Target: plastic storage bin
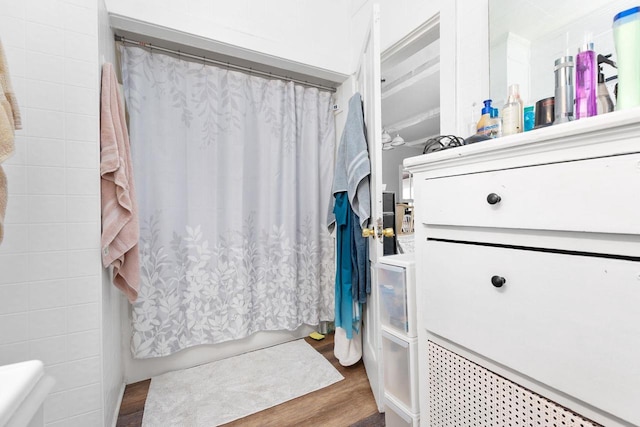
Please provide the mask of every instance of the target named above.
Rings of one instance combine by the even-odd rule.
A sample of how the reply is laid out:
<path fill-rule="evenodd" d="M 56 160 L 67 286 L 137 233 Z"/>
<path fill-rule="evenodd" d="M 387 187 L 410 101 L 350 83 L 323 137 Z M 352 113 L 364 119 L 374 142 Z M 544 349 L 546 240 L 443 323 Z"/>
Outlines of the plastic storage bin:
<path fill-rule="evenodd" d="M 397 404 L 392 397 L 385 395 L 385 427 L 419 427 L 419 415 L 408 413 Z"/>
<path fill-rule="evenodd" d="M 417 338 L 407 338 L 403 339 L 383 329 L 382 334 L 383 363 L 384 367 L 384 385 L 385 393 L 390 395 L 394 398 L 411 413 L 419 413 L 418 390 L 417 347 Z"/>
<path fill-rule="evenodd" d="M 378 274 L 378 287 L 380 298 L 380 320 L 383 328 L 411 337 L 417 336 L 415 313 L 415 287 L 412 282 L 413 268 L 413 262 L 405 260 L 403 256 L 387 257 L 392 259 L 387 260 L 404 266 L 392 265 L 381 262 L 377 264 Z"/>

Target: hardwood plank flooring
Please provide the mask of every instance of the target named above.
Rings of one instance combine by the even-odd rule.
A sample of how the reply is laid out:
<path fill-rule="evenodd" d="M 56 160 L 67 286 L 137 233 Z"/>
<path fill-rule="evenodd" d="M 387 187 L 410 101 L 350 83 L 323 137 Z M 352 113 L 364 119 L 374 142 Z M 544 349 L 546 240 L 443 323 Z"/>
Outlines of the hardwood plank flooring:
<path fill-rule="evenodd" d="M 384 427 L 384 414 L 378 413 L 362 361 L 350 367 L 341 366 L 333 353 L 334 335 L 330 334 L 319 342 L 308 338 L 304 339 L 319 352 L 344 376 L 343 380 L 324 388 L 241 419 L 225 424 L 226 427 L 270 427 L 304 426 L 341 427 Z M 117 422 L 117 427 L 141 427 L 144 407 L 151 379 L 132 384 L 126 387 Z"/>
<path fill-rule="evenodd" d="M 126 386 L 121 404 L 117 422 L 117 427 L 140 427 L 142 424 L 142 419 L 146 400 L 151 380 L 146 380 L 131 384 Z"/>

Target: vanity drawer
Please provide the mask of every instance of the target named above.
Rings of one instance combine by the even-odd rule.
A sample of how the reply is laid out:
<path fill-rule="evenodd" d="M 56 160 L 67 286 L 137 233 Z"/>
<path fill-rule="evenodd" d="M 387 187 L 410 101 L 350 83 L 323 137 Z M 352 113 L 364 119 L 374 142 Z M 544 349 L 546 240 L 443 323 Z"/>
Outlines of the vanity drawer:
<path fill-rule="evenodd" d="M 417 184 L 420 209 L 416 209 L 419 221 L 429 225 L 445 225 L 504 228 L 633 234 L 640 234 L 640 153 L 618 156 L 501 170 L 481 173 L 423 180 Z M 492 194 L 499 196 L 500 201 L 490 205 L 487 198 Z"/>
<path fill-rule="evenodd" d="M 427 330 L 542 383 L 635 424 L 640 424 L 640 412 L 637 405 L 640 398 L 640 262 L 456 243 L 427 241 L 423 270 L 431 273 L 424 281 L 424 325 Z M 492 276 L 502 277 L 507 281 L 499 288 L 492 284 Z"/>

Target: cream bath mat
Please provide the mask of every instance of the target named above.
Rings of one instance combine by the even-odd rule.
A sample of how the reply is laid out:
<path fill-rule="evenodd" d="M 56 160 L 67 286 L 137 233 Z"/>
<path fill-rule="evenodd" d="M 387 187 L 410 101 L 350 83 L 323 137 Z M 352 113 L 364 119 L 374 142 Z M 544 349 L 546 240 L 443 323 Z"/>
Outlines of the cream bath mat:
<path fill-rule="evenodd" d="M 143 427 L 179 426 L 184 427 L 208 427 L 220 425 L 249 415 L 328 386 L 345 378 L 323 357 L 302 339 L 251 352 L 188 369 L 171 372 L 152 378 L 144 410 Z"/>

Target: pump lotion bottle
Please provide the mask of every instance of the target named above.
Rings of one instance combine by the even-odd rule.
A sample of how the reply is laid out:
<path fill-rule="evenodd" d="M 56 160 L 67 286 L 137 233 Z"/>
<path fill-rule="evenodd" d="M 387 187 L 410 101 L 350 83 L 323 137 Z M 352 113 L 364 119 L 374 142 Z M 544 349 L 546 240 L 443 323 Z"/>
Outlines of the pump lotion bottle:
<path fill-rule="evenodd" d="M 513 84 L 509 86 L 509 92 L 506 104 L 503 109 L 502 132 L 504 136 L 515 134 L 523 132 L 523 104 L 519 94 L 519 84 Z"/>
<path fill-rule="evenodd" d="M 586 43 L 580 50 L 576 58 L 576 90 L 575 103 L 576 101 L 575 115 L 576 119 L 588 117 L 597 115 L 597 71 L 596 54 L 593 48 L 593 43 Z"/>

